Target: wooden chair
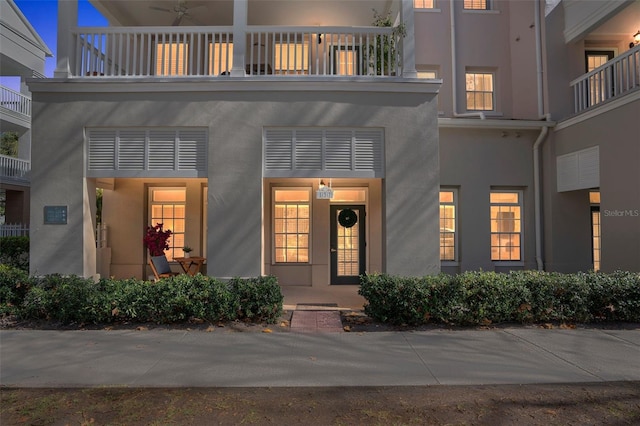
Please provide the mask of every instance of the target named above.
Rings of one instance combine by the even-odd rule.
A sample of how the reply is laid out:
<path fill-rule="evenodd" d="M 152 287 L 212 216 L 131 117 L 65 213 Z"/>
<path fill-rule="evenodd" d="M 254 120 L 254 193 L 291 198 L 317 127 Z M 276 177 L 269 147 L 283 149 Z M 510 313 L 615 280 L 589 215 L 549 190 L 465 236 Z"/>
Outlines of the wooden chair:
<path fill-rule="evenodd" d="M 167 278 L 178 275 L 180 274 L 172 271 L 165 255 L 159 256 L 149 256 L 149 264 L 153 273 L 154 273 L 155 279 L 157 281 L 163 278 Z"/>

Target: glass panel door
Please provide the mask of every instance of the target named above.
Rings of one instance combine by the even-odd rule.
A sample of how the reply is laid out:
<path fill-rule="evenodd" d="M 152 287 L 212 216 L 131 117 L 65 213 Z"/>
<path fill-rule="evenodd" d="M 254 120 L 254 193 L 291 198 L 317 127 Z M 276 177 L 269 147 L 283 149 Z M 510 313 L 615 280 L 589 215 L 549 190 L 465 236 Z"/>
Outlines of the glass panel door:
<path fill-rule="evenodd" d="M 330 238 L 331 284 L 351 284 L 356 285 L 360 283 L 360 275 L 364 274 L 366 269 L 365 214 L 365 208 L 361 205 L 354 206 L 338 205 L 331 205 L 331 234 Z"/>

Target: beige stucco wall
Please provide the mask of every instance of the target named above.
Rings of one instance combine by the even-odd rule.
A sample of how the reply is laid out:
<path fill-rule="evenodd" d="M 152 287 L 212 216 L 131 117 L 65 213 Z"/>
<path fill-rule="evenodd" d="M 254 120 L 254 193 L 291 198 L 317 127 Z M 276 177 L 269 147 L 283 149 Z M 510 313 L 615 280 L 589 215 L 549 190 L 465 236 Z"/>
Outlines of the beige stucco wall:
<path fill-rule="evenodd" d="M 551 270 L 591 270 L 591 230 L 588 190 L 557 193 L 555 177 L 555 157 L 594 146 L 599 146 L 600 159 L 601 225 L 602 238 L 601 269 L 608 272 L 617 269 L 640 271 L 640 167 L 640 146 L 637 139 L 640 134 L 640 124 L 638 112 L 640 108 L 640 97 L 637 92 L 632 95 L 636 100 L 554 132 L 547 148 L 546 166 L 553 178 L 546 181 L 546 215 L 551 226 L 546 228 L 546 237 L 549 241 L 548 265 Z"/>
<path fill-rule="evenodd" d="M 487 129 L 455 129 L 447 128 L 440 130 L 441 187 L 458 188 L 458 209 L 459 257 L 457 265 L 444 266 L 443 270 L 450 273 L 481 269 L 498 271 L 523 268 L 532 269 L 536 268 L 535 253 L 535 235 L 533 178 L 533 144 L 539 132 L 534 131 Z M 523 190 L 523 236 L 524 252 L 522 262 L 504 262 L 500 263 L 491 261 L 490 236 L 490 193 L 493 188 Z"/>
<path fill-rule="evenodd" d="M 472 11 L 463 11 L 461 1 L 454 1 L 455 49 L 451 45 L 451 1 L 436 1 L 435 10 L 415 10 L 415 61 L 418 69 L 436 67 L 444 83 L 439 96 L 440 108 L 445 117 L 453 117 L 452 64 L 452 54 L 455 50 L 457 91 L 457 113 L 466 113 L 465 88 L 465 68 L 470 67 L 496 73 L 496 114 L 488 113 L 502 117 L 511 117 L 521 119 L 536 119 L 538 115 L 537 108 L 537 75 L 535 49 L 534 1 L 492 1 L 491 11 L 486 12 Z"/>
<path fill-rule="evenodd" d="M 386 178 L 380 189 L 383 219 L 380 268 L 391 273 L 418 275 L 438 272 L 438 195 L 439 168 L 435 94 L 394 92 L 388 85 L 384 91 L 289 91 L 267 90 L 259 82 L 255 90 L 226 91 L 222 81 L 195 90 L 187 83 L 179 90 L 166 93 L 157 91 L 133 92 L 134 84 L 109 86 L 88 84 L 76 93 L 52 93 L 42 88 L 64 87 L 64 83 L 53 82 L 34 91 L 34 167 L 40 169 L 33 182 L 32 223 L 36 223 L 37 215 L 45 204 L 70 204 L 70 224 L 38 233 L 32 241 L 33 267 L 44 273 L 58 272 L 91 275 L 96 271 L 87 258 L 95 255 L 94 236 L 87 231 L 94 225 L 88 210 L 90 189 L 84 190 L 84 147 L 83 130 L 87 127 L 208 127 L 208 210 L 207 273 L 217 277 L 256 276 L 263 272 L 263 231 L 262 131 L 265 126 L 373 127 L 384 128 Z M 134 179 L 115 179 L 113 192 L 105 197 L 105 220 L 110 227 L 113 269 L 111 275 L 136 276 L 144 274 L 144 253 L 141 240 L 146 218 L 145 182 Z M 53 246 L 65 248 L 63 257 L 45 255 Z M 184 185 L 201 185 L 197 180 L 182 179 Z M 77 230 L 84 227 L 85 239 Z"/>

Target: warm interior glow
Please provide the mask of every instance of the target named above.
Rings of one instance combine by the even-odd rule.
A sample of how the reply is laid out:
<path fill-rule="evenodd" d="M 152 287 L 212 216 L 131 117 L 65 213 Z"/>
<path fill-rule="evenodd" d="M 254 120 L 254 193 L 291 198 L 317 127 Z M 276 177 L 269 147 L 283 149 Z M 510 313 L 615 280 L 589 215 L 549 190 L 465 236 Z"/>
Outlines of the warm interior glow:
<path fill-rule="evenodd" d="M 593 204 L 600 204 L 600 192 L 598 191 L 591 191 L 589 194 L 590 203 Z"/>

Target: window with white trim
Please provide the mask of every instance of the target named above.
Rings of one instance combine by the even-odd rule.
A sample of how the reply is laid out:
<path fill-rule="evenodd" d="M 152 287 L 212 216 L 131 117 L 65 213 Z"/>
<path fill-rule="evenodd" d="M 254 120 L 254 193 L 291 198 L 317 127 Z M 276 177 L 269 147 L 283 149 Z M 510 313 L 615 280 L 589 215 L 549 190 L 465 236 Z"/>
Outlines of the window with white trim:
<path fill-rule="evenodd" d="M 601 217 L 600 212 L 600 191 L 596 190 L 589 193 L 591 213 L 592 235 L 592 247 L 593 267 L 594 271 L 600 270 L 601 248 L 601 225 L 600 221 Z"/>
<path fill-rule="evenodd" d="M 496 261 L 520 261 L 522 258 L 522 191 L 504 191 L 493 190 L 490 195 L 491 245 L 491 260 Z"/>
<path fill-rule="evenodd" d="M 310 263 L 310 232 L 311 188 L 276 188 L 273 192 L 273 242 L 274 252 L 273 259 L 275 263 Z"/>
<path fill-rule="evenodd" d="M 186 207 L 186 188 L 164 187 L 151 187 L 149 190 L 150 210 L 149 225 L 154 226 L 159 223 L 163 223 L 163 229 L 173 231 L 168 241 L 170 249 L 164 252 L 168 260 L 171 261 L 176 257 L 183 257 L 184 253 L 182 249 L 185 245 Z"/>
<path fill-rule="evenodd" d="M 471 71 L 466 71 L 466 109 L 470 111 L 495 111 L 495 75 L 493 72 Z"/>
<path fill-rule="evenodd" d="M 489 10 L 490 8 L 490 0 L 464 0 L 463 4 L 463 8 L 466 10 Z"/>
<path fill-rule="evenodd" d="M 414 8 L 417 9 L 431 9 L 435 8 L 435 0 L 414 0 Z"/>
<path fill-rule="evenodd" d="M 424 69 L 425 70 L 418 69 L 417 72 L 417 76 L 418 78 L 431 79 L 436 79 L 437 77 L 437 71 Z"/>
<path fill-rule="evenodd" d="M 227 41 L 221 41 L 223 42 L 209 43 L 209 54 L 211 59 L 209 62 L 209 75 L 229 75 L 233 65 L 233 42 Z"/>
<path fill-rule="evenodd" d="M 457 206 L 457 191 L 454 189 L 442 189 L 439 194 L 440 198 L 440 261 L 455 261 L 457 248 L 456 242 L 457 238 L 456 232 L 457 228 L 457 218 L 456 214 Z"/>
<path fill-rule="evenodd" d="M 156 44 L 156 75 L 180 76 L 187 75 L 186 65 L 188 62 L 187 57 L 188 47 L 188 43 L 184 42 L 160 42 Z"/>
<path fill-rule="evenodd" d="M 309 59 L 310 51 L 308 42 L 288 43 L 274 43 L 274 74 L 287 75 L 298 75 L 309 74 Z"/>

